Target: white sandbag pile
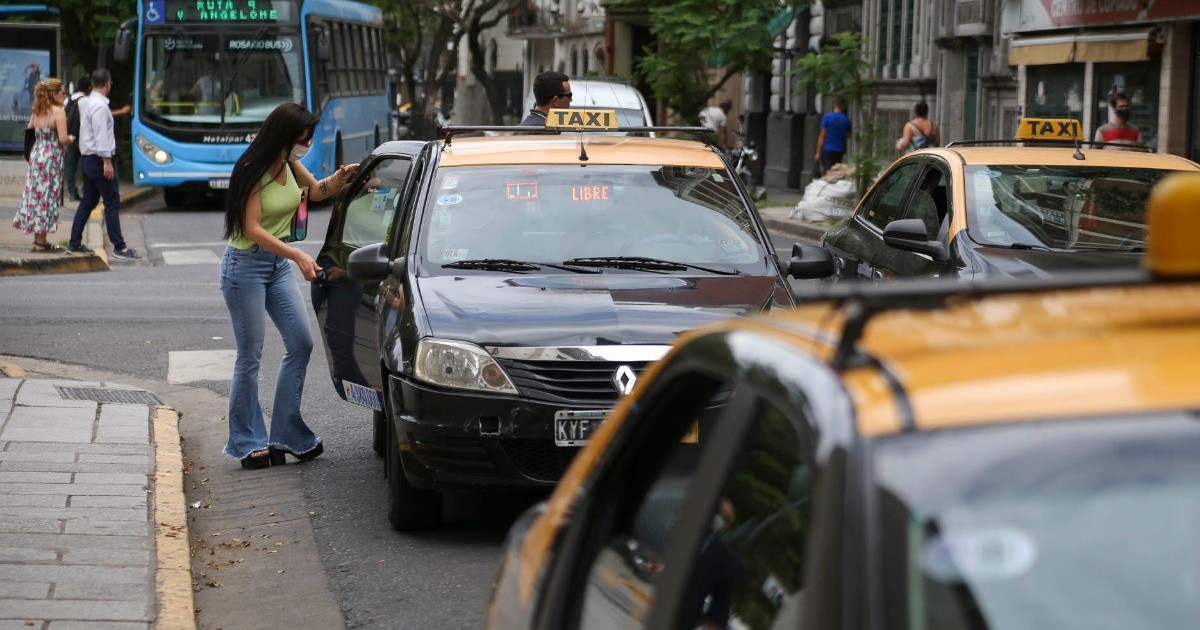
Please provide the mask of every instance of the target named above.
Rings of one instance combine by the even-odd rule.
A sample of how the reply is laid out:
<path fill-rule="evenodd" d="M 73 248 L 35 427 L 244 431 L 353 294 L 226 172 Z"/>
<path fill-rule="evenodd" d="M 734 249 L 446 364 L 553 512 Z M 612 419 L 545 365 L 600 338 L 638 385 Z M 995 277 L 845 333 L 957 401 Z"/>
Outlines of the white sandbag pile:
<path fill-rule="evenodd" d="M 850 214 L 857 199 L 857 192 L 853 178 L 854 166 L 839 163 L 833 166 L 824 177 L 812 181 L 805 189 L 803 197 L 788 217 L 805 221 L 814 221 L 844 218 Z"/>

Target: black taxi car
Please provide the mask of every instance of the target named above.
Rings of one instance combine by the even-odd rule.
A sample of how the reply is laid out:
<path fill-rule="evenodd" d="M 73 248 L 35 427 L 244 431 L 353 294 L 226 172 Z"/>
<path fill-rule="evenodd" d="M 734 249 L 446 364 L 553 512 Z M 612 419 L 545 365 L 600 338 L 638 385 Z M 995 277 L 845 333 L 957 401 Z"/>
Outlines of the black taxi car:
<path fill-rule="evenodd" d="M 478 486 L 552 486 L 622 393 L 629 391 L 648 364 L 662 357 L 681 332 L 720 319 L 793 305 L 793 298 L 758 213 L 722 155 L 704 142 L 591 133 L 598 131 L 671 132 L 677 128 L 615 128 L 612 112 L 570 109 L 561 114 L 560 129 L 586 129 L 553 135 L 462 137 L 466 131 L 525 131 L 529 128 L 449 128 L 450 137 L 440 142 L 388 142 L 370 154 L 334 211 L 319 262 L 329 279 L 314 286 L 313 298 L 335 388 L 343 398 L 376 410 L 375 448 L 385 458 L 390 522 L 398 529 L 429 527 L 441 521 L 442 492 Z"/>
<path fill-rule="evenodd" d="M 1021 120 L 1014 140 L 959 142 L 906 154 L 891 165 L 870 188 L 851 215 L 826 231 L 822 244 L 834 257 L 837 279 L 887 280 L 920 277 L 1038 276 L 1061 271 L 1136 266 L 1145 238 L 1145 202 L 1155 182 L 1174 172 L 1199 170 L 1200 165 L 1178 156 L 1154 153 L 1144 148 L 1081 142 L 1080 123 L 1067 119 L 1026 119 Z"/>
<path fill-rule="evenodd" d="M 728 320 L 691 332 L 637 384 L 574 462 L 548 502 L 530 510 L 512 526 L 487 611 L 488 629 L 878 629 L 1184 628 L 1194 626 L 1200 606 L 1200 501 L 1200 423 L 1195 358 L 1200 351 L 1200 254 L 1194 244 L 1199 225 L 1200 173 L 1164 181 L 1153 195 L 1145 268 L 952 283 L 934 280 L 833 286 L 821 299 L 788 312 Z"/>

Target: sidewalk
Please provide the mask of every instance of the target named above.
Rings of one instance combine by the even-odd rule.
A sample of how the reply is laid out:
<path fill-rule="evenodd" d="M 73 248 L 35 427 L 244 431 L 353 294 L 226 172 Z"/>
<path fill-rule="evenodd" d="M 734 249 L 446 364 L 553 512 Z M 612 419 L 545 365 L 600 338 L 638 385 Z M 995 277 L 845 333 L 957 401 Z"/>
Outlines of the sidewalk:
<path fill-rule="evenodd" d="M 49 273 L 72 273 L 105 270 L 109 268 L 106 248 L 106 233 L 103 221 L 103 201 L 94 209 L 84 233 L 83 245 L 94 252 L 90 255 L 80 255 L 37 253 L 31 252 L 33 237 L 12 228 L 12 219 L 21 203 L 20 197 L 0 197 L 0 219 L 4 220 L 0 227 L 0 276 L 10 276 Z M 60 208 L 58 230 L 49 234 L 47 241 L 64 246 L 69 239 L 72 220 L 79 203 L 67 200 L 64 206 Z M 155 189 L 122 183 L 121 188 L 122 213 L 138 204 L 156 198 Z"/>
<path fill-rule="evenodd" d="M 113 383 L 29 378 L 18 365 L 0 358 L 0 628 L 103 628 L 107 630 L 162 628 L 195 628 L 178 412 L 164 405 L 153 392 Z"/>
<path fill-rule="evenodd" d="M 790 215 L 796 205 L 803 197 L 803 192 L 777 189 L 767 189 L 767 196 L 765 205 L 760 205 L 759 212 L 764 222 L 769 230 L 814 243 L 819 243 L 832 222 L 808 222 L 791 218 Z"/>

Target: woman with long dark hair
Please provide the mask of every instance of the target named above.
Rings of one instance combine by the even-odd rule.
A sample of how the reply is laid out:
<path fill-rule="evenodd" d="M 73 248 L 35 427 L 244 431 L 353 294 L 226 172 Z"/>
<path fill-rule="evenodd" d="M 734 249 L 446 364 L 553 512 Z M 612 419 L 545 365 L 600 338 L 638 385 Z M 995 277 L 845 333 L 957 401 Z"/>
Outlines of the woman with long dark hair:
<path fill-rule="evenodd" d="M 309 201 L 319 201 L 335 195 L 349 180 L 359 164 L 341 165 L 333 175 L 319 181 L 299 162 L 309 151 L 318 117 L 296 103 L 282 103 L 268 116 L 252 143 L 234 166 L 225 208 L 225 236 L 230 241 L 221 263 L 220 286 L 231 316 L 237 352 L 229 399 L 227 455 L 239 459 L 245 469 L 284 463 L 286 452 L 305 462 L 323 453 L 323 444 L 302 419 L 300 409 L 304 378 L 313 343 L 306 309 L 289 260 L 295 263 L 306 280 L 314 281 L 319 267 L 311 256 L 283 240 L 290 234 L 291 221 L 301 201 L 301 187 L 310 190 Z M 269 316 L 282 336 L 285 352 L 278 376 L 268 436 L 258 394 L 258 378 L 265 327 L 265 315 Z"/>

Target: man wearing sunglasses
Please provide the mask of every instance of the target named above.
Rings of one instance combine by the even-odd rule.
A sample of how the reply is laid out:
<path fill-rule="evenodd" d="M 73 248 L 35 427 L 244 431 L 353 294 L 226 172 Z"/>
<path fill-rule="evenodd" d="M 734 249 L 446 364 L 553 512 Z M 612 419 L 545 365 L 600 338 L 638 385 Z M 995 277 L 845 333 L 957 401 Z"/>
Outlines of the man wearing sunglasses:
<path fill-rule="evenodd" d="M 1096 131 L 1094 140 L 1098 142 L 1133 145 L 1141 145 L 1140 131 L 1137 126 L 1129 122 L 1130 114 L 1129 106 L 1130 102 L 1127 96 L 1122 92 L 1117 92 L 1111 95 L 1110 102 L 1112 115 L 1109 123 L 1100 126 Z"/>
<path fill-rule="evenodd" d="M 523 127 L 545 127 L 547 114 L 550 109 L 570 108 L 572 100 L 571 88 L 568 77 L 562 73 L 554 71 L 547 71 L 538 75 L 535 79 L 533 87 L 535 106 L 519 125 Z M 517 132 L 516 135 L 555 134 L 559 132 L 538 130 L 540 131 L 529 131 Z"/>

